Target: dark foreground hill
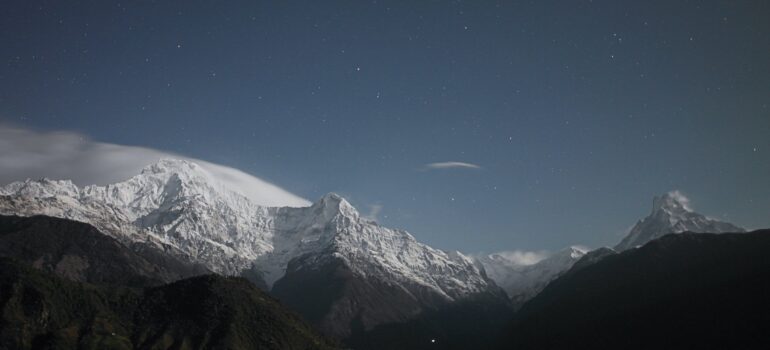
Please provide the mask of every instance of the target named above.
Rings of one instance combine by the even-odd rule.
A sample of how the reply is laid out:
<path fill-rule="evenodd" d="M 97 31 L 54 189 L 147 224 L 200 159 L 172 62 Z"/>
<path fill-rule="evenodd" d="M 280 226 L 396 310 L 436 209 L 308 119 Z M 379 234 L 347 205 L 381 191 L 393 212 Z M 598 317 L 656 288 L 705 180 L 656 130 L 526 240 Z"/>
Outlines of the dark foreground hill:
<path fill-rule="evenodd" d="M 456 302 L 439 309 L 425 312 L 412 319 L 403 322 L 380 325 L 369 331 L 355 329 L 352 337 L 346 340 L 346 344 L 355 349 L 379 350 L 396 349 L 455 349 L 459 350 L 468 349 L 489 349 L 493 347 L 496 337 L 513 314 L 512 308 L 508 305 L 500 303 L 496 295 L 478 295 L 472 298 Z"/>
<path fill-rule="evenodd" d="M 770 230 L 761 230 L 750 233 L 728 234 L 698 234 L 688 233 L 665 236 L 640 248 L 605 257 L 596 263 L 570 271 L 553 282 L 519 311 L 507 332 L 501 348 L 514 349 L 617 348 L 621 349 L 636 348 L 652 349 L 669 348 L 768 348 L 770 342 Z"/>
<path fill-rule="evenodd" d="M 110 286 L 98 286 L 66 280 L 7 258 L 0 258 L 0 349 L 284 349 L 330 349 L 330 344 L 318 335 L 297 316 L 287 311 L 276 301 L 242 278 L 230 278 L 213 275 L 199 276 L 139 292 L 135 289 Z"/>
<path fill-rule="evenodd" d="M 438 297 L 431 289 L 415 285 L 409 290 L 402 286 L 385 283 L 376 278 L 369 278 L 353 273 L 347 265 L 338 260 L 331 260 L 323 264 L 316 264 L 311 268 L 293 269 L 291 262 L 287 275 L 275 284 L 272 293 L 287 305 L 301 314 L 310 322 L 330 336 L 335 336 L 347 346 L 354 349 L 376 350 L 381 349 L 461 349 L 488 348 L 513 314 L 510 303 L 502 290 L 479 293 L 460 300 L 449 302 Z M 390 320 L 378 324 L 373 321 Z"/>
<path fill-rule="evenodd" d="M 22 217 L 0 215 L 0 257 L 10 257 L 29 264 L 37 268 L 52 272 L 65 279 L 96 284 L 104 284 L 135 287 L 155 286 L 193 276 L 212 273 L 204 267 L 184 262 L 154 247 L 140 243 L 127 246 L 113 238 L 100 232 L 91 225 L 75 221 L 44 216 Z"/>

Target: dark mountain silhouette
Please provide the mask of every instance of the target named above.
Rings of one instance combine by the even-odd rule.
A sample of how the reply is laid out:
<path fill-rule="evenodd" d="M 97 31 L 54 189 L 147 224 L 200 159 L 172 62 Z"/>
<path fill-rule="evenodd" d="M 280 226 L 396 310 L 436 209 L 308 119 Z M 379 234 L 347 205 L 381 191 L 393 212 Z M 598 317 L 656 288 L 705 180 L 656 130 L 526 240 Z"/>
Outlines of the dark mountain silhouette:
<path fill-rule="evenodd" d="M 286 276 L 275 284 L 272 293 L 327 334 L 342 340 L 349 346 L 356 349 L 421 349 L 438 346 L 436 342 L 441 341 L 441 348 L 454 348 L 461 349 L 481 346 L 495 337 L 513 314 L 510 302 L 503 291 L 481 293 L 458 301 L 450 301 L 442 298 L 431 289 L 416 285 L 408 290 L 396 285 L 390 285 L 377 278 L 367 278 L 351 272 L 344 262 L 329 259 L 325 264 L 312 264 L 290 263 Z"/>
<path fill-rule="evenodd" d="M 493 347 L 498 335 L 513 315 L 513 309 L 510 304 L 505 304 L 501 302 L 498 295 L 482 294 L 474 297 L 453 303 L 434 310 L 427 311 L 412 319 L 403 322 L 380 325 L 368 331 L 354 328 L 353 336 L 345 342 L 354 349 L 471 349 L 488 349 Z"/>
<path fill-rule="evenodd" d="M 500 348 L 517 349 L 613 348 L 763 348 L 770 344 L 770 278 L 770 230 L 759 230 L 750 233 L 708 234 L 685 233 L 668 235 L 636 249 L 631 249 L 620 254 L 607 254 L 593 264 L 581 264 L 551 283 L 536 297 L 522 307 L 507 330 Z"/>
<path fill-rule="evenodd" d="M 287 311 L 276 301 L 242 278 L 209 275 L 190 278 L 140 292 L 136 289 L 102 285 L 98 286 L 67 280 L 7 258 L 0 258 L 0 349 L 261 349 L 330 349 L 332 344 L 319 336 L 297 316 Z"/>
<path fill-rule="evenodd" d="M 140 243 L 136 243 L 129 247 L 111 237 L 101 233 L 91 225 L 75 221 L 44 216 L 23 217 L 11 216 L 0 216 L 0 256 L 11 257 L 29 264 L 37 268 L 52 272 L 69 280 L 99 284 L 106 284 L 135 287 L 155 286 L 192 276 L 211 273 L 205 267 L 184 262 L 154 247 Z"/>

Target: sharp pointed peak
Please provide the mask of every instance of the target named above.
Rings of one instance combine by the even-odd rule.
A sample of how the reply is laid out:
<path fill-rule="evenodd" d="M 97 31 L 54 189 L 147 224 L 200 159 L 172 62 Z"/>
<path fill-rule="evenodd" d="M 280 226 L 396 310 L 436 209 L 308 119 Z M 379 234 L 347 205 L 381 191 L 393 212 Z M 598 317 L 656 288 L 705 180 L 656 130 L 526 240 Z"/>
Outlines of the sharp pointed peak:
<path fill-rule="evenodd" d="M 343 197 L 336 193 L 330 192 L 321 197 L 313 206 L 319 208 L 327 210 L 332 210 L 336 212 L 340 212 L 346 215 L 351 214 L 358 216 L 357 210 Z"/>
<path fill-rule="evenodd" d="M 346 200 L 341 196 L 338 194 L 333 192 L 329 192 L 321 197 L 319 201 L 329 201 L 338 202 Z"/>

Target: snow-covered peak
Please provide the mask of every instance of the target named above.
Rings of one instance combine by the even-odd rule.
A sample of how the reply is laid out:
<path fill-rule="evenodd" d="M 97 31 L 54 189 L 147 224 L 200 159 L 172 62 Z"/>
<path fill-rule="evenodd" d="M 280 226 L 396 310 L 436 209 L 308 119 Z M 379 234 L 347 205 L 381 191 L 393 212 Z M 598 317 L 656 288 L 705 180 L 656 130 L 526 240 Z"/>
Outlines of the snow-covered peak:
<path fill-rule="evenodd" d="M 200 176 L 204 174 L 205 170 L 197 164 L 188 160 L 164 158 L 157 162 L 149 165 L 142 169 L 141 174 L 145 175 L 172 174 L 184 174 L 192 176 Z"/>
<path fill-rule="evenodd" d="M 650 241 L 671 233 L 679 233 L 688 231 L 702 233 L 744 232 L 745 230 L 732 224 L 709 218 L 693 211 L 688 198 L 678 191 L 672 191 L 661 196 L 654 197 L 651 214 L 638 222 L 629 232 L 625 238 L 615 247 L 616 251 L 621 251 L 643 245 Z"/>
<path fill-rule="evenodd" d="M 155 163 L 150 165 L 142 169 L 141 173 L 133 178 L 140 181 L 144 178 L 153 178 L 168 182 L 179 182 L 181 186 L 196 191 L 203 192 L 209 190 L 213 190 L 224 196 L 242 195 L 236 191 L 225 187 L 218 179 L 202 166 L 192 161 L 180 159 L 162 159 Z"/>
<path fill-rule="evenodd" d="M 323 217 L 330 219 L 339 214 L 346 217 L 353 218 L 357 218 L 360 216 L 358 212 L 349 202 L 339 195 L 335 193 L 328 193 L 319 199 L 311 208 L 317 213 L 323 213 Z"/>
<path fill-rule="evenodd" d="M 312 259 L 303 259 L 303 261 L 314 263 L 330 258 L 338 258 L 344 260 L 352 271 L 362 276 L 380 278 L 402 286 L 417 285 L 429 288 L 447 299 L 453 299 L 484 290 L 490 286 L 485 276 L 472 259 L 458 252 L 448 253 L 421 243 L 406 231 L 384 227 L 359 215 L 358 211 L 347 201 L 337 194 L 329 193 L 320 199 L 308 209 L 310 215 L 304 215 L 304 220 L 297 225 L 296 236 L 301 238 L 282 243 L 276 251 L 287 251 L 291 257 L 312 256 Z M 272 283 L 273 273 L 269 273 L 267 279 L 268 284 Z"/>

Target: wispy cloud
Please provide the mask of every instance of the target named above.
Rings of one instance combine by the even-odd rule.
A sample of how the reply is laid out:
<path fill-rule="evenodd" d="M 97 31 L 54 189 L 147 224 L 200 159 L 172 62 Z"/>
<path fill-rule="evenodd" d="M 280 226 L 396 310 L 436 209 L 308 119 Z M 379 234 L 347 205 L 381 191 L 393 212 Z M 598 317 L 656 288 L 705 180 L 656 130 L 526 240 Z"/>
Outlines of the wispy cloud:
<path fill-rule="evenodd" d="M 453 161 L 449 161 L 447 162 L 441 162 L 429 163 L 425 165 L 425 169 L 455 169 L 459 168 L 470 169 L 481 169 L 481 166 L 474 164 L 465 162 Z"/>
<path fill-rule="evenodd" d="M 668 191 L 668 195 L 681 204 L 686 210 L 691 211 L 692 211 L 692 208 L 690 203 L 690 199 L 681 192 L 682 191 L 677 190 L 673 190 L 669 192 Z"/>
<path fill-rule="evenodd" d="M 505 259 L 514 265 L 518 265 L 522 266 L 531 265 L 535 264 L 552 255 L 552 253 L 548 251 L 529 251 L 516 250 L 512 251 L 506 251 L 498 252 L 493 254 Z"/>
<path fill-rule="evenodd" d="M 95 184 L 102 185 L 121 181 L 139 173 L 143 168 L 164 158 L 185 159 L 197 163 L 210 173 L 219 183 L 251 199 L 256 203 L 267 206 L 308 206 L 310 202 L 268 182 L 236 169 L 155 149 L 106 143 L 93 141 L 84 135 L 69 131 L 41 132 L 0 124 L 0 185 L 30 178 L 35 179 L 45 177 L 55 179 L 68 179 L 81 186 Z"/>
<path fill-rule="evenodd" d="M 368 214 L 364 215 L 365 218 L 374 221 L 378 221 L 379 217 L 379 215 L 384 207 L 380 204 L 372 204 L 368 206 L 370 210 Z"/>

